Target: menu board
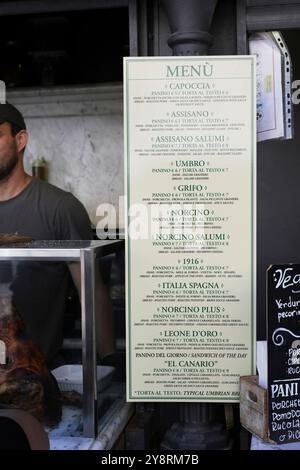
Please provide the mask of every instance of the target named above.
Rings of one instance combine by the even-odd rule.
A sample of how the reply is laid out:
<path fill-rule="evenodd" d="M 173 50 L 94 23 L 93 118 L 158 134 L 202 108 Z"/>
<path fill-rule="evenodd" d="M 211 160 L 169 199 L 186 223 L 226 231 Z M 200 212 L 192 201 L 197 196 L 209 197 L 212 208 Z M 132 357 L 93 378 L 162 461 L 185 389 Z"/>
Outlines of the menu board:
<path fill-rule="evenodd" d="M 281 444 L 300 440 L 300 264 L 289 264 L 287 265 L 272 265 L 267 272 L 268 311 L 267 321 L 268 325 L 268 398 L 269 433 L 271 440 Z"/>
<path fill-rule="evenodd" d="M 161 401 L 234 402 L 239 400 L 239 377 L 255 373 L 255 208 L 256 174 L 255 163 L 256 147 L 255 58 L 251 56 L 178 57 L 124 58 L 124 104 L 126 172 L 127 232 L 126 264 L 127 276 L 127 397 L 129 401 Z"/>

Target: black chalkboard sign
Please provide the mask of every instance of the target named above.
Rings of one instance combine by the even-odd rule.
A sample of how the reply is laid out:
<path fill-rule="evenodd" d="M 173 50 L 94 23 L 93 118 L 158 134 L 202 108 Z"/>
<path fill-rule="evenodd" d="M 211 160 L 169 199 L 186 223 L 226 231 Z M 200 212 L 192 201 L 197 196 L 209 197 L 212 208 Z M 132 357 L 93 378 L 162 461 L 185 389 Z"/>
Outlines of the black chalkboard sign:
<path fill-rule="evenodd" d="M 269 429 L 270 438 L 277 443 L 281 444 L 300 440 L 300 264 L 290 264 L 286 265 L 272 265 L 267 272 L 267 321 L 268 343 L 268 395 Z"/>

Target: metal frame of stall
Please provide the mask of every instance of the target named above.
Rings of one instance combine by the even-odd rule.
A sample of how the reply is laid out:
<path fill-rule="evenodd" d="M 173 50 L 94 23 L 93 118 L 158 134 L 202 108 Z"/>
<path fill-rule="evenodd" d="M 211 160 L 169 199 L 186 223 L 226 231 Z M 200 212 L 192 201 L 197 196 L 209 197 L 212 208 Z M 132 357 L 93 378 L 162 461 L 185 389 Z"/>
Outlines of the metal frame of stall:
<path fill-rule="evenodd" d="M 83 380 L 83 433 L 84 437 L 96 437 L 98 432 L 98 421 L 96 360 L 95 323 L 95 266 L 96 260 L 104 256 L 112 254 L 120 250 L 124 247 L 124 240 L 105 240 L 101 241 L 38 241 L 27 243 L 17 244 L 13 246 L 0 246 L 0 262 L 5 260 L 32 261 L 53 261 L 80 262 L 81 276 L 81 308 L 82 330 L 82 358 Z"/>

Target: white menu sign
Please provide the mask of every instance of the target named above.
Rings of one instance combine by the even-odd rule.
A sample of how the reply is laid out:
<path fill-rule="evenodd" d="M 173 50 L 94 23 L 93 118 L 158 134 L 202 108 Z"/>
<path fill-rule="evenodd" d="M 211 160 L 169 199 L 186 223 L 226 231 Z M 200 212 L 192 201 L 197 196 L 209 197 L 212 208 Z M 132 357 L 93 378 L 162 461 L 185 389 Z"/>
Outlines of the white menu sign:
<path fill-rule="evenodd" d="M 162 401 L 233 402 L 239 400 L 239 376 L 255 373 L 255 277 L 256 249 L 255 245 L 256 147 L 255 58 L 251 56 L 209 56 L 205 57 L 174 57 L 124 58 L 124 80 L 127 228 L 126 268 L 127 273 L 127 397 L 129 401 Z"/>

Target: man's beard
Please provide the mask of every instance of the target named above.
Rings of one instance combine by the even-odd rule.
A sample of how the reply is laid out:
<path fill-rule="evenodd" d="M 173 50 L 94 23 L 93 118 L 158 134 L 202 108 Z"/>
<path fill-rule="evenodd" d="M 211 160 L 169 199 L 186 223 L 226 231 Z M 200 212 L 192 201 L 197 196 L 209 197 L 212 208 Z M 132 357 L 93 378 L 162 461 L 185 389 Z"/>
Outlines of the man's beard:
<path fill-rule="evenodd" d="M 6 179 L 12 172 L 17 164 L 18 160 L 18 157 L 16 153 L 14 153 L 6 164 L 2 165 L 0 163 L 0 182 Z"/>

